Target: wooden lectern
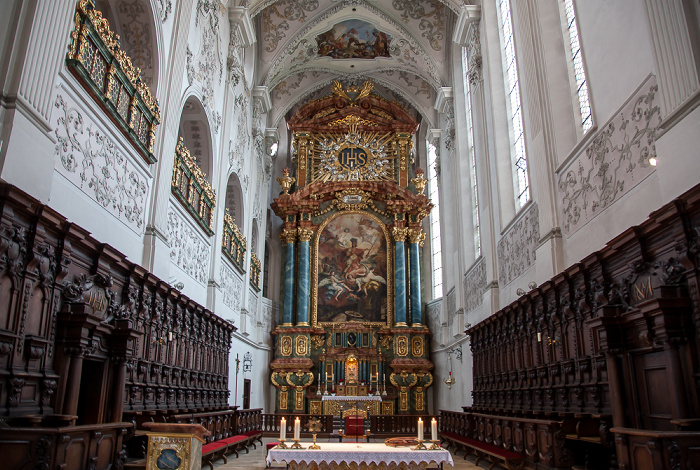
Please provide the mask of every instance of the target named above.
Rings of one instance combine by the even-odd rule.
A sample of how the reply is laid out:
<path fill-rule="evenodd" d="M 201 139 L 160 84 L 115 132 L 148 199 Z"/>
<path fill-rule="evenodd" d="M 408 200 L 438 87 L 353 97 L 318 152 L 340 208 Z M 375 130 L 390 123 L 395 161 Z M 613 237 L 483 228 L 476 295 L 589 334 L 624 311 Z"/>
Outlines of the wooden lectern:
<path fill-rule="evenodd" d="M 204 437 L 210 435 L 209 431 L 199 424 L 153 423 L 144 423 L 143 427 L 148 430 L 147 434 L 148 439 L 146 470 L 201 470 L 202 452 L 202 446 L 204 442 Z"/>

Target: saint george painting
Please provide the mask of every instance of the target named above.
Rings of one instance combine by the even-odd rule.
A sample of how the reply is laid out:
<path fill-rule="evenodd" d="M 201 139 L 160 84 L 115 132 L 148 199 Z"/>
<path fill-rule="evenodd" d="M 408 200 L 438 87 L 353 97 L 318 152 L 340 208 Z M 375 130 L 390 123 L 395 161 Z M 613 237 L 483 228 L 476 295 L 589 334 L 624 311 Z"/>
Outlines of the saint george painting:
<path fill-rule="evenodd" d="M 318 235 L 317 258 L 318 263 L 316 297 L 316 323 L 335 323 L 353 321 L 360 322 L 387 323 L 387 273 L 388 269 L 387 236 L 382 223 L 373 216 L 363 212 L 351 213 L 346 212 L 329 219 Z"/>
<path fill-rule="evenodd" d="M 330 57 L 334 59 L 373 59 L 379 57 L 390 57 L 389 46 L 392 36 L 380 31 L 371 24 L 365 21 L 352 19 L 354 20 L 346 20 L 334 25 L 332 29 L 317 36 L 318 50 L 318 55 Z"/>

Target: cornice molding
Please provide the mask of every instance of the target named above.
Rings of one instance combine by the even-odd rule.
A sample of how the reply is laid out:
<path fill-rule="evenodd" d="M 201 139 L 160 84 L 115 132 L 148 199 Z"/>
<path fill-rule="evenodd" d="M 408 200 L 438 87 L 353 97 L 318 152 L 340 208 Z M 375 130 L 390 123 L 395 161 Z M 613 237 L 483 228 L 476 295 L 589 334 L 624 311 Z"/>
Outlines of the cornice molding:
<path fill-rule="evenodd" d="M 241 37 L 244 46 L 248 47 L 256 42 L 255 30 L 247 7 L 230 7 L 228 13 L 229 19 L 231 26 L 237 25 L 240 27 Z"/>
<path fill-rule="evenodd" d="M 462 46 L 469 46 L 469 27 L 480 20 L 481 16 L 481 7 L 474 5 L 463 5 L 460 10 L 460 13 L 454 30 L 453 41 L 454 42 Z"/>

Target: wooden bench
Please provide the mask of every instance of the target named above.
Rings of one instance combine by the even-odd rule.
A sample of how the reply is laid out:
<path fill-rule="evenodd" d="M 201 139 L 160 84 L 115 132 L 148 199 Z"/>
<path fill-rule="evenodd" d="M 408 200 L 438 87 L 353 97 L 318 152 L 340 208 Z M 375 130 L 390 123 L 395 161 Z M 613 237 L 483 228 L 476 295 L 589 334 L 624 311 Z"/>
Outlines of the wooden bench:
<path fill-rule="evenodd" d="M 209 466 L 211 470 L 214 470 L 213 462 L 223 458 L 225 464 L 227 463 L 226 452 L 227 448 L 227 444 L 220 441 L 216 441 L 211 443 L 203 445 L 202 450 L 202 462 L 203 466 L 205 463 Z"/>
<path fill-rule="evenodd" d="M 239 457 L 239 451 L 242 450 L 248 451 L 247 445 L 250 441 L 250 437 L 245 435 L 238 435 L 216 441 L 203 445 L 202 450 L 202 464 L 207 464 L 213 470 L 213 462 L 220 459 L 223 459 L 225 465 L 227 462 L 227 455 L 235 453 L 236 457 Z"/>
<path fill-rule="evenodd" d="M 491 462 L 488 470 L 492 470 L 494 466 L 502 462 L 508 470 L 522 470 L 525 464 L 525 457 L 521 454 L 463 436 L 450 432 L 442 432 L 440 435 L 440 441 L 448 441 L 456 446 L 455 456 L 460 447 L 465 451 L 464 458 L 473 453 L 476 457 L 475 465 L 478 465 L 481 459 L 486 458 Z"/>
<path fill-rule="evenodd" d="M 241 434 L 247 436 L 246 448 L 250 445 L 252 445 L 254 449 L 258 449 L 255 444 L 255 441 L 258 441 L 262 447 L 262 438 L 263 432 L 260 430 L 250 430 Z"/>

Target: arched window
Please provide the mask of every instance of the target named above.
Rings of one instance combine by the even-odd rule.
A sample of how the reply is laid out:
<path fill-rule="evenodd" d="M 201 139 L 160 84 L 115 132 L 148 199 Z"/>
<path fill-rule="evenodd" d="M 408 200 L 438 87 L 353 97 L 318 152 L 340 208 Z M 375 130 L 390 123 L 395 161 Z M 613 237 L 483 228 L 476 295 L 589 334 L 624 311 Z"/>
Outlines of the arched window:
<path fill-rule="evenodd" d="M 130 57 L 132 64 L 139 68 L 141 80 L 149 87 L 155 96 L 158 83 L 158 48 L 154 14 L 149 0 L 134 0 L 130 1 L 122 0 L 115 1 L 101 0 L 96 0 L 95 6 L 107 19 L 112 30 L 120 36 L 120 48 Z"/>
<path fill-rule="evenodd" d="M 237 226 L 241 229 L 244 225 L 244 212 L 243 195 L 240 181 L 237 174 L 231 172 L 227 185 L 225 203 L 225 208 L 234 219 Z"/>
<path fill-rule="evenodd" d="M 575 9 L 572 0 L 560 0 L 560 4 L 565 28 L 565 35 L 568 36 L 568 43 L 567 54 L 570 64 L 570 73 L 575 80 L 575 94 L 580 114 L 577 116 L 583 135 L 592 127 L 593 123 L 587 81 L 580 44 Z"/>
<path fill-rule="evenodd" d="M 470 176 L 471 203 L 472 207 L 472 221 L 475 259 L 481 255 L 480 224 L 478 189 L 477 185 L 476 162 L 474 140 L 473 119 L 472 112 L 470 83 L 467 75 L 468 63 L 467 53 L 468 49 L 464 46 L 463 51 L 463 71 L 465 95 L 466 113 L 466 119 L 468 154 L 468 161 Z"/>
<path fill-rule="evenodd" d="M 207 116 L 203 106 L 199 100 L 195 96 L 190 96 L 187 100 L 184 106 L 181 117 L 179 129 L 179 137 L 183 139 L 185 145 L 201 170 L 205 173 L 208 181 L 212 183 L 212 146 L 210 138 L 211 134 Z"/>
<path fill-rule="evenodd" d="M 511 139 L 511 153 L 515 170 L 514 177 L 516 209 L 523 207 L 530 199 L 530 192 L 527 156 L 525 146 L 518 72 L 515 50 L 510 0 L 498 0 L 499 23 L 504 57 L 504 70 L 508 111 L 510 122 L 509 126 Z"/>
<path fill-rule="evenodd" d="M 431 250 L 433 299 L 441 298 L 443 294 L 442 283 L 441 230 L 440 229 L 440 211 L 438 181 L 438 172 L 436 167 L 438 163 L 436 147 L 431 142 L 426 142 L 428 166 L 427 164 L 429 197 L 434 206 L 430 213 L 430 226 Z"/>

